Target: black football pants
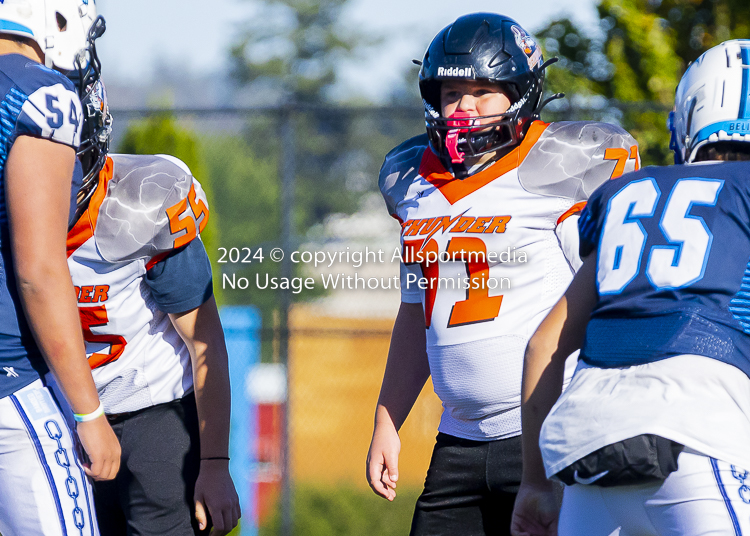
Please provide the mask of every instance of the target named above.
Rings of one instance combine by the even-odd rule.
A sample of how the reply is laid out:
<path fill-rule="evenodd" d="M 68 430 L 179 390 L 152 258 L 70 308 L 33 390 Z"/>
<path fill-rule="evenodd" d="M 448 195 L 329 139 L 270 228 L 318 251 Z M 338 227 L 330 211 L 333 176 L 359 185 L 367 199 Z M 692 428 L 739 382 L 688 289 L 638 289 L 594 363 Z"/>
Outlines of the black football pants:
<path fill-rule="evenodd" d="M 511 519 L 515 498 L 520 484 L 522 469 L 521 437 L 485 442 L 466 440 L 439 433 L 426 478 L 424 490 L 417 501 L 410 536 L 509 536 Z"/>
<path fill-rule="evenodd" d="M 101 536 L 191 536 L 209 533 L 208 527 L 204 532 L 198 531 L 194 516 L 193 492 L 200 465 L 198 422 L 194 395 L 190 394 L 180 400 L 154 406 L 109 420 L 122 448 L 121 465 L 117 476 L 113 481 L 94 482 L 95 503 Z"/>

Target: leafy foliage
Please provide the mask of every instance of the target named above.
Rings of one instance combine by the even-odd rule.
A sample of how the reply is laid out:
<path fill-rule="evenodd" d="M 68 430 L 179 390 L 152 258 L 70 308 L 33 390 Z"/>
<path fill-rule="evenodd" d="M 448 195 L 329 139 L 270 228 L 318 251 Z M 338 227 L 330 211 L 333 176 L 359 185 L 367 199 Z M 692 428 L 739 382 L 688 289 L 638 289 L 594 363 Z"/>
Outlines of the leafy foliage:
<path fill-rule="evenodd" d="M 247 256 L 247 247 L 253 254 L 262 247 L 266 256 L 273 246 L 278 245 L 280 228 L 279 184 L 277 178 L 275 160 L 257 158 L 251 148 L 240 136 L 221 136 L 202 140 L 208 174 L 213 180 L 215 196 L 214 209 L 221 214 L 222 242 L 220 246 L 228 251 L 235 247 L 239 250 L 241 260 Z M 247 291 L 235 290 L 226 293 L 227 304 L 253 304 L 259 307 L 263 314 L 263 325 L 269 325 L 271 311 L 278 303 L 278 295 L 271 291 L 249 290 L 255 288 L 255 274 L 261 273 L 278 276 L 278 265 L 265 259 L 262 264 L 250 256 L 250 264 L 219 264 L 223 272 L 250 279 L 254 282 Z M 222 277 L 222 272 L 218 270 L 215 274 L 215 287 Z"/>
<path fill-rule="evenodd" d="M 388 148 L 376 155 L 371 149 L 378 143 L 366 137 L 371 132 L 376 139 L 379 132 L 357 130 L 363 121 L 353 119 L 344 111 L 333 112 L 328 105 L 342 59 L 353 57 L 355 47 L 371 43 L 371 39 L 361 34 L 348 33 L 339 22 L 347 0 L 267 0 L 257 3 L 258 15 L 246 23 L 242 38 L 231 48 L 234 80 L 256 92 L 258 102 L 271 102 L 280 106 L 284 113 L 252 118 L 248 123 L 246 138 L 256 149 L 256 154 L 278 162 L 296 154 L 295 229 L 295 234 L 304 236 L 308 229 L 333 213 L 350 213 L 357 209 L 362 192 L 376 190 L 377 165 Z M 280 139 L 284 121 L 291 121 L 294 140 Z M 358 161 L 366 164 L 350 174 L 351 164 Z M 362 180 L 361 173 L 374 169 L 368 181 Z"/>
<path fill-rule="evenodd" d="M 621 109 L 619 120 L 639 141 L 644 164 L 666 164 L 672 161 L 668 148 L 669 134 L 665 127 L 666 113 L 673 103 L 674 91 L 687 65 L 707 49 L 728 39 L 748 36 L 750 29 L 750 3 L 743 0 L 601 0 L 598 5 L 599 31 L 594 33 L 578 27 L 568 19 L 554 21 L 537 33 L 547 52 L 562 57 L 560 65 L 549 70 L 549 87 L 555 91 L 564 91 L 574 98 L 601 95 Z"/>
<path fill-rule="evenodd" d="M 347 0 L 268 0 L 260 3 L 260 14 L 247 22 L 243 37 L 232 48 L 233 71 L 236 79 L 243 84 L 258 80 L 269 82 L 271 87 L 283 101 L 302 103 L 318 103 L 325 99 L 326 93 L 336 81 L 336 61 L 353 49 L 358 40 L 353 36 L 343 36 L 336 26 Z"/>
<path fill-rule="evenodd" d="M 334 488 L 317 487 L 306 485 L 300 485 L 295 489 L 294 502 L 294 534 L 308 536 L 347 536 L 356 535 L 379 536 L 400 536 L 408 533 L 415 503 L 421 490 L 413 490 L 399 489 L 398 497 L 391 503 L 374 495 L 371 491 L 346 486 Z M 261 527 L 259 532 L 260 536 L 270 536 L 279 534 L 279 513 L 265 526 Z"/>

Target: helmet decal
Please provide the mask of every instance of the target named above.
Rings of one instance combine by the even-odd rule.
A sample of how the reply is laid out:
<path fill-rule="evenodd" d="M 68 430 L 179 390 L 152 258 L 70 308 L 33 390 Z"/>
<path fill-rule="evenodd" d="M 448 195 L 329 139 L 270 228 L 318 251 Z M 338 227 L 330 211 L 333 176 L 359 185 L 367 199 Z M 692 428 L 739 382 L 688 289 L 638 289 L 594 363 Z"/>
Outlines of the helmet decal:
<path fill-rule="evenodd" d="M 437 72 L 437 77 L 440 78 L 447 77 L 445 78 L 475 79 L 476 77 L 473 66 L 454 66 L 450 67 L 438 67 Z"/>
<path fill-rule="evenodd" d="M 507 113 L 511 113 L 516 111 L 522 108 L 526 103 L 528 99 L 529 98 L 525 95 L 524 95 L 517 101 L 511 105 L 507 111 Z"/>
<path fill-rule="evenodd" d="M 524 53 L 527 57 L 529 68 L 533 68 L 541 62 L 542 58 L 542 54 L 534 39 L 522 28 L 520 26 L 513 24 L 511 28 L 514 35 L 516 44 Z"/>
<path fill-rule="evenodd" d="M 434 109 L 432 105 L 425 100 L 423 98 L 423 103 L 425 108 L 426 114 L 436 119 L 440 117 L 440 114 Z"/>

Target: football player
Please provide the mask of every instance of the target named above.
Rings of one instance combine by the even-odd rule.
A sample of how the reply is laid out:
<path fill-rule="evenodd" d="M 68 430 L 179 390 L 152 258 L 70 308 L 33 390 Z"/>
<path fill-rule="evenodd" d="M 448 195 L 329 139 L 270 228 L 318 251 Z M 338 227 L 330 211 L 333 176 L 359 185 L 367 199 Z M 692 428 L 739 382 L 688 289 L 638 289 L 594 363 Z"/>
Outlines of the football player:
<path fill-rule="evenodd" d="M 545 64 L 533 38 L 515 21 L 500 14 L 478 13 L 463 16 L 437 34 L 420 64 L 419 85 L 424 104 L 427 133 L 408 140 L 387 154 L 380 175 L 380 187 L 390 214 L 401 223 L 402 259 L 402 301 L 393 331 L 388 360 L 376 412 L 374 431 L 367 462 L 367 478 L 374 492 L 392 501 L 395 496 L 400 445 L 398 431 L 430 374 L 444 408 L 424 490 L 417 503 L 412 526 L 412 535 L 509 534 L 512 508 L 521 477 L 520 395 L 523 355 L 529 337 L 566 288 L 578 266 L 577 218 L 589 195 L 600 184 L 640 165 L 635 139 L 617 126 L 591 122 L 545 123 L 539 120 Z"/>
<path fill-rule="evenodd" d="M 79 155 L 85 175 L 78 197 L 77 219 L 68 234 L 68 263 L 76 290 L 87 355 L 105 412 L 122 446 L 121 472 L 114 481 L 95 485 L 95 496 L 101 532 L 105 536 L 135 534 L 147 535 L 226 534 L 237 525 L 240 514 L 239 500 L 229 473 L 229 444 L 230 390 L 225 342 L 213 294 L 210 262 L 199 235 L 208 222 L 209 208 L 201 186 L 182 162 L 170 156 L 108 155 L 111 122 L 94 39 L 103 33 L 103 19 L 99 19 L 96 33 L 92 32 L 89 48 L 90 62 L 72 75 L 81 95 L 84 113 L 84 132 Z"/>
<path fill-rule="evenodd" d="M 96 15 L 95 3 L 82 0 L 7 0 L 0 3 L 0 135 L 0 443 L 0 533 L 27 536 L 98 535 L 91 491 L 86 475 L 101 479 L 113 478 L 118 469 L 120 449 L 114 434 L 103 415 L 101 404 L 86 361 L 72 285 L 66 268 L 64 234 L 72 212 L 71 191 L 76 192 L 81 178 L 81 167 L 75 165 L 75 151 L 80 142 L 82 117 L 80 100 L 69 80 L 57 70 L 72 70 L 75 56 L 85 49 L 87 32 Z M 80 442 L 89 459 L 84 464 L 77 453 L 77 442 L 64 416 L 73 408 Z M 50 370 L 70 407 L 53 392 L 54 381 L 48 374 Z M 78 184 L 71 190 L 71 180 Z"/>
<path fill-rule="evenodd" d="M 670 121 L 677 166 L 649 167 L 605 184 L 593 194 L 580 219 L 580 250 L 585 262 L 567 291 L 528 343 L 523 381 L 524 473 L 513 522 L 515 536 L 541 535 L 584 536 L 750 534 L 750 356 L 750 98 L 748 94 L 750 40 L 733 40 L 712 48 L 690 65 L 679 84 Z M 581 347 L 580 362 L 570 385 L 555 404 L 561 389 L 565 356 Z M 566 483 L 559 521 L 552 485 L 545 477 L 553 477 Z"/>

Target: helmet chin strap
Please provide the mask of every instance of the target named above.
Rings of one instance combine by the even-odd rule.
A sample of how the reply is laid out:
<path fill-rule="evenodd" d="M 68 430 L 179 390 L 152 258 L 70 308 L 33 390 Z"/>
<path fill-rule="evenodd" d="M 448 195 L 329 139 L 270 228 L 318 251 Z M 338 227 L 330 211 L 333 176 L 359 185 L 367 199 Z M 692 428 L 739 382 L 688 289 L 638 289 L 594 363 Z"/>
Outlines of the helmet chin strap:
<path fill-rule="evenodd" d="M 458 137 L 460 132 L 468 133 L 470 129 L 460 128 L 453 128 L 448 131 L 445 142 L 446 148 L 453 164 L 462 164 L 465 159 L 465 153 L 458 151 Z M 452 120 L 447 122 L 447 126 L 452 127 L 464 127 L 473 126 L 471 121 L 472 113 L 458 111 L 449 116 Z"/>

